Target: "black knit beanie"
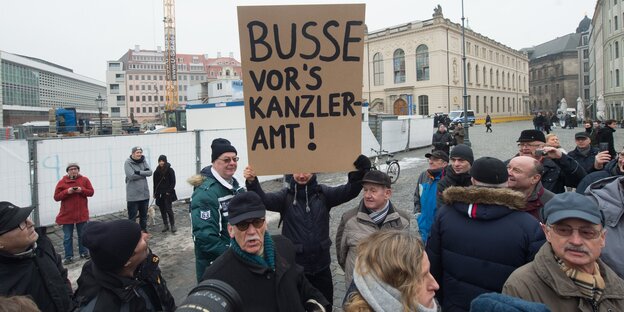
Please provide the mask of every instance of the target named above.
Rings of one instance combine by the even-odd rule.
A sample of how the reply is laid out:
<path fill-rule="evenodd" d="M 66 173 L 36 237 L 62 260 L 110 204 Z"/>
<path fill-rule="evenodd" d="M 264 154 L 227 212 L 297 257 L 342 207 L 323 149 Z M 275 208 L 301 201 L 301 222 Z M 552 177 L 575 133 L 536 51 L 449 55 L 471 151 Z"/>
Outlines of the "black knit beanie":
<path fill-rule="evenodd" d="M 212 141 L 211 145 L 212 153 L 211 158 L 211 162 L 213 162 L 220 156 L 224 153 L 229 152 L 233 152 L 237 154 L 237 151 L 234 146 L 232 146 L 230 142 L 226 139 L 222 138 L 217 138 Z"/>
<path fill-rule="evenodd" d="M 490 184 L 501 184 L 507 182 L 508 178 L 508 172 L 505 164 L 501 160 L 491 157 L 483 157 L 476 160 L 470 169 L 470 173 L 471 177 L 480 182 Z"/>
<path fill-rule="evenodd" d="M 100 270 L 113 272 L 122 268 L 127 262 L 133 254 L 136 247 L 141 237 L 141 230 L 140 225 L 129 220 L 116 220 L 107 222 L 100 222 L 96 221 L 88 223 L 82 237 L 82 242 L 84 246 L 88 248 L 92 259 L 95 264 Z"/>
<path fill-rule="evenodd" d="M 161 160 L 165 162 L 166 163 L 168 162 L 167 159 L 166 155 L 160 155 L 158 159 L 158 162 L 162 161 Z"/>
<path fill-rule="evenodd" d="M 474 158 L 472 149 L 468 146 L 464 144 L 459 144 L 454 147 L 453 148 L 450 153 L 450 158 L 459 158 L 467 161 L 472 165 L 474 161 Z"/>

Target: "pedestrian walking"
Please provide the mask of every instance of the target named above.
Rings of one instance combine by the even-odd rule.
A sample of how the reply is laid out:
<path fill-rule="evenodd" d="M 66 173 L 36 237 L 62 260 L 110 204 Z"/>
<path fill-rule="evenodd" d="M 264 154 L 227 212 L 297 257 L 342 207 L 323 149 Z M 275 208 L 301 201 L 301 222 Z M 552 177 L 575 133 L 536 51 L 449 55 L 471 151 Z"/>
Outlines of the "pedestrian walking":
<path fill-rule="evenodd" d="M 486 133 L 488 132 L 492 132 L 491 125 L 492 127 L 492 120 L 490 115 L 488 114 L 487 113 L 485 121 L 486 129 Z"/>
<path fill-rule="evenodd" d="M 172 202 L 177 201 L 177 196 L 175 191 L 176 181 L 175 172 L 168 161 L 166 155 L 160 155 L 158 159 L 158 166 L 154 172 L 153 178 L 154 192 L 154 196 L 156 204 L 159 208 L 163 222 L 163 228 L 162 232 L 166 232 L 170 230 L 174 234 L 177 230 L 175 223 L 174 214 L 172 208 Z"/>
<path fill-rule="evenodd" d="M 138 212 L 140 220 L 139 223 L 143 231 L 147 233 L 147 212 L 150 196 L 147 180 L 147 177 L 151 176 L 153 173 L 143 155 L 143 149 L 138 146 L 132 147 L 132 152 L 129 158 L 125 161 L 124 166 L 126 189 L 126 194 L 128 214 L 128 218 L 135 222 Z"/>
<path fill-rule="evenodd" d="M 89 219 L 88 198 L 94 195 L 94 190 L 89 179 L 87 177 L 80 174 L 80 166 L 76 163 L 72 162 L 67 165 L 66 170 L 66 175 L 57 183 L 54 194 L 54 200 L 62 203 L 58 214 L 56 217 L 56 223 L 62 226 L 64 235 L 63 243 L 64 249 L 64 259 L 63 264 L 69 264 L 73 262 L 73 237 L 74 227 L 76 228 L 80 258 L 85 259 L 90 259 L 88 250 L 83 246 L 81 238 L 85 227 Z"/>

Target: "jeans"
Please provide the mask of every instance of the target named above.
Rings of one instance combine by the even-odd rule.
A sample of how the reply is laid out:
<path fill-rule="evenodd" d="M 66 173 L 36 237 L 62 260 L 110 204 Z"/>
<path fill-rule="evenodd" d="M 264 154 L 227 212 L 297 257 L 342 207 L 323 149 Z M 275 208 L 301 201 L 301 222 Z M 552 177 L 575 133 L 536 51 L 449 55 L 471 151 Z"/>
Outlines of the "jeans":
<path fill-rule="evenodd" d="M 73 236 L 74 224 L 65 224 L 62 225 L 64 236 L 63 243 L 65 255 L 65 259 L 73 258 Z M 79 254 L 84 255 L 88 254 L 88 248 L 84 247 L 81 240 L 82 234 L 85 228 L 86 222 L 85 222 L 75 224 L 78 238 Z"/>
<path fill-rule="evenodd" d="M 129 220 L 135 221 L 137 216 L 137 211 L 140 219 L 139 223 L 142 230 L 145 231 L 147 230 L 147 214 L 149 199 L 138 201 L 133 201 L 127 202 L 128 216 Z"/>
<path fill-rule="evenodd" d="M 171 195 L 162 194 L 161 200 L 156 200 L 158 205 L 160 201 L 159 209 L 163 220 L 163 224 L 166 228 L 168 225 L 168 221 L 172 228 L 175 224 L 174 215 L 172 208 L 172 204 Z"/>
<path fill-rule="evenodd" d="M 330 306 L 326 307 L 327 311 L 331 311 L 331 307 L 333 304 L 333 285 L 331 269 L 329 266 L 327 268 L 313 274 L 309 273 L 304 273 L 305 276 L 312 285 L 320 291 L 330 304 Z"/>

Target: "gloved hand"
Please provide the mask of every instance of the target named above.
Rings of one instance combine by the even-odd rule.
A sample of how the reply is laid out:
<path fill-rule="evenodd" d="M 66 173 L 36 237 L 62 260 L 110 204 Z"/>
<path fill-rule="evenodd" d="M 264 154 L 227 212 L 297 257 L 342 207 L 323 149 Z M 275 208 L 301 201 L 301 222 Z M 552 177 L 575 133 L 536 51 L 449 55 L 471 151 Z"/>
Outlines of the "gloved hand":
<path fill-rule="evenodd" d="M 145 168 L 144 171 L 150 171 L 150 169 L 149 168 Z"/>
<path fill-rule="evenodd" d="M 134 174 L 139 175 L 140 175 L 140 171 L 136 170 L 135 169 Z"/>
<path fill-rule="evenodd" d="M 357 170 L 370 170 L 371 166 L 371 162 L 369 158 L 364 155 L 360 154 L 354 162 L 353 164 Z"/>

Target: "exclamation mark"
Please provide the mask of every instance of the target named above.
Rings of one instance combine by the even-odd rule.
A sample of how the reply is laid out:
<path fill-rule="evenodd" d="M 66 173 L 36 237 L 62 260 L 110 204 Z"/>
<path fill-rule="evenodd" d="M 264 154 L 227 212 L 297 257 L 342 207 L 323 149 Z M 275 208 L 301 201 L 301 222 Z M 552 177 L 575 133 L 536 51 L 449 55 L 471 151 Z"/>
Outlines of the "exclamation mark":
<path fill-rule="evenodd" d="M 314 134 L 314 125 L 311 121 L 309 124 L 309 136 L 311 140 L 313 140 L 315 135 Z M 311 141 L 308 145 L 308 149 L 312 151 L 314 151 L 316 148 L 316 144 L 312 142 Z"/>

